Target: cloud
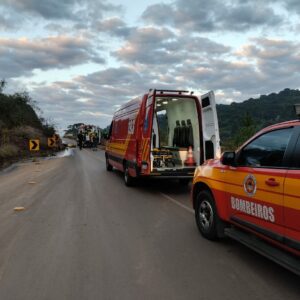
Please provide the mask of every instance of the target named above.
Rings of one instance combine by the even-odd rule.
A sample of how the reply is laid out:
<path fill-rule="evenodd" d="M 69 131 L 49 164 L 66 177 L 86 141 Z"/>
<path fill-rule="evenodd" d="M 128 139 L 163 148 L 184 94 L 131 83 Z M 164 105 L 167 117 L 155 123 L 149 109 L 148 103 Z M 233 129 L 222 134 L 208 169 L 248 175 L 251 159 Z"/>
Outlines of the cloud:
<path fill-rule="evenodd" d="M 281 25 L 291 24 L 285 16 L 288 8 L 292 14 L 300 11 L 298 1 L 288 0 L 223 0 L 175 0 L 170 4 L 162 3 L 148 6 L 137 24 L 127 24 L 122 17 L 122 9 L 108 1 L 98 0 L 53 0 L 49 1 L 33 0 L 2 0 L 0 6 L 0 28 L 6 29 L 31 28 L 36 36 L 49 31 L 56 32 L 55 36 L 40 38 L 0 38 L 0 78 L 8 78 L 11 83 L 21 88 L 23 83 L 17 80 L 20 76 L 30 76 L 37 70 L 65 69 L 82 64 L 92 63 L 90 74 L 84 75 L 77 67 L 78 75 L 68 80 L 36 84 L 34 76 L 26 81 L 30 94 L 38 103 L 47 118 L 52 117 L 54 121 L 65 127 L 70 124 L 80 122 L 97 124 L 103 127 L 109 124 L 114 111 L 118 106 L 132 98 L 147 92 L 149 88 L 166 89 L 192 89 L 197 92 L 215 91 L 219 102 L 241 101 L 260 94 L 265 94 L 288 87 L 293 88 L 299 87 L 300 77 L 299 72 L 300 42 L 258 37 L 262 31 L 266 37 L 271 31 L 276 37 L 280 28 L 284 34 L 286 27 Z M 38 24 L 41 29 L 36 31 L 32 29 L 32 24 Z M 238 50 L 233 47 L 242 41 L 246 41 Z M 223 33 L 232 39 L 225 44 Z M 257 38 L 248 41 L 249 33 Z M 96 64 L 103 64 L 98 72 Z M 230 42 L 238 37 L 234 44 Z M 105 54 L 106 62 L 101 56 Z M 48 75 L 41 72 L 44 78 Z M 85 67 L 84 74 L 89 70 Z"/>
<path fill-rule="evenodd" d="M 127 85 L 125 86 L 131 85 L 132 87 L 133 83 L 141 82 L 141 77 L 138 72 L 133 69 L 134 68 L 126 67 L 121 67 L 117 68 L 109 68 L 105 70 L 93 73 L 86 76 L 82 76 L 75 79 L 86 84 L 88 83 L 91 84 L 115 87 L 122 86 Z"/>
<path fill-rule="evenodd" d="M 206 1 L 202 0 L 197 1 L 193 0 L 177 0 L 170 5 L 164 4 L 157 4 L 149 6 L 142 15 L 142 19 L 152 24 L 161 25 L 169 25 L 183 31 L 205 32 L 222 31 L 242 31 L 249 30 L 260 27 L 271 27 L 275 25 L 279 25 L 282 21 L 281 16 L 277 15 L 272 8 L 260 1 L 237 1 L 231 0 L 227 1 L 215 0 Z"/>
<path fill-rule="evenodd" d="M 189 60 L 203 60 L 207 56 L 213 57 L 222 55 L 230 52 L 230 47 L 221 44 L 204 37 L 195 37 L 183 35 L 179 35 L 166 28 L 144 27 L 133 30 L 123 46 L 117 50 L 111 53 L 120 60 L 129 64 L 139 64 L 155 66 L 161 65 L 170 66 L 181 64 Z"/>
<path fill-rule="evenodd" d="M 166 64 L 175 63 L 178 59 L 176 53 L 172 53 L 167 50 L 168 44 L 175 36 L 171 31 L 165 28 L 158 29 L 153 27 L 144 27 L 142 28 L 138 28 L 130 35 L 125 44 L 125 45 L 116 51 L 112 52 L 112 55 L 116 56 L 120 60 L 122 60 L 128 63 L 140 63 L 152 65 L 153 64 Z"/>
<path fill-rule="evenodd" d="M 229 7 L 224 18 L 221 22 L 220 26 L 224 26 L 227 30 L 238 31 L 250 30 L 256 27 L 264 26 L 269 27 L 278 26 L 282 21 L 281 17 L 275 14 L 273 9 L 265 6 L 262 3 L 258 4 L 253 4 L 249 3 L 235 7 L 232 9 Z"/>
<path fill-rule="evenodd" d="M 10 18 L 5 13 L 1 13 L 1 9 L 0 11 L 0 30 L 1 30 L 5 31 L 9 29 L 13 29 L 17 28 L 17 24 Z"/>
<path fill-rule="evenodd" d="M 44 18 L 45 19 L 78 19 L 82 13 L 93 13 L 95 8 L 97 8 L 97 12 L 100 17 L 103 12 L 114 11 L 120 10 L 120 6 L 113 5 L 104 0 L 91 0 L 87 1 L 81 0 L 49 0 L 45 1 L 35 0 L 2 0 L 2 7 L 8 8 L 13 11 L 19 12 L 20 11 L 27 13 L 36 15 Z"/>
<path fill-rule="evenodd" d="M 174 50 L 179 51 L 185 51 L 187 56 L 189 55 L 187 54 L 205 54 L 210 57 L 214 57 L 215 55 L 219 56 L 224 54 L 228 54 L 231 50 L 231 47 L 225 45 L 220 43 L 218 43 L 208 38 L 204 37 L 196 36 L 198 37 L 192 36 L 178 36 L 175 43 L 174 44 Z"/>
<path fill-rule="evenodd" d="M 252 44 L 245 45 L 240 52 L 240 56 L 246 58 L 254 64 L 255 64 L 257 71 L 264 77 L 264 83 L 268 88 L 271 91 L 288 87 L 298 87 L 300 80 L 300 43 L 297 42 L 279 39 L 257 38 L 254 39 Z"/>
<path fill-rule="evenodd" d="M 108 34 L 113 36 L 126 38 L 131 35 L 133 30 L 134 30 L 134 27 L 130 27 L 126 25 L 126 24 L 123 20 L 118 17 L 111 17 L 113 18 L 109 18 L 102 20 L 104 21 L 98 21 L 95 23 L 96 29 L 100 32 L 104 32 Z"/>
<path fill-rule="evenodd" d="M 25 38 L 13 39 L 4 38 L 0 39 L 0 78 L 18 77 L 25 75 L 30 75 L 34 69 L 44 70 L 67 68 L 76 65 L 82 64 L 91 61 L 102 64 L 105 61 L 96 53 L 95 53 L 90 42 L 83 37 L 57 36 L 31 40 Z"/>
<path fill-rule="evenodd" d="M 300 12 L 300 2 L 297 0 L 279 0 L 279 2 L 281 2 L 286 9 L 290 12 L 295 12 L 299 14 Z"/>
<path fill-rule="evenodd" d="M 229 61 L 218 59 L 212 59 L 206 62 L 200 62 L 196 63 L 190 62 L 176 69 L 176 72 L 181 75 L 190 86 L 205 90 L 241 91 L 242 92 L 249 91 L 252 89 L 257 89 L 257 85 L 260 80 L 260 74 L 257 73 L 254 66 L 249 63 L 244 63 L 237 61 Z"/>
<path fill-rule="evenodd" d="M 159 24 L 164 25 L 174 25 L 175 18 L 174 16 L 177 12 L 176 6 L 174 4 L 170 4 L 160 3 L 161 4 L 156 4 L 148 6 L 141 16 L 141 20 L 154 24 L 159 25 Z"/>
<path fill-rule="evenodd" d="M 107 115 L 111 115 L 114 111 L 113 106 L 114 105 L 127 100 L 127 98 L 136 93 L 140 94 L 143 80 L 139 73 L 128 67 L 123 67 L 119 68 L 111 68 L 84 76 L 79 76 L 69 81 L 64 81 L 56 82 L 47 86 L 43 85 L 35 87 L 33 94 L 42 105 L 44 108 L 48 105 L 55 108 L 58 105 L 66 106 L 67 114 L 70 110 L 79 113 L 82 111 L 90 111 L 91 112 L 100 111 Z M 57 113 L 64 114 L 66 110 Z"/>
<path fill-rule="evenodd" d="M 193 63 L 191 62 L 179 67 L 175 70 L 182 75 L 191 86 L 198 86 L 205 90 L 209 90 L 222 91 L 223 95 L 221 99 L 225 103 L 229 100 L 242 101 L 254 96 L 279 91 L 287 87 L 292 88 L 299 88 L 300 76 L 300 43 L 286 40 L 261 38 L 257 38 L 252 40 L 235 53 L 232 53 L 230 60 L 227 58 L 221 59 L 217 58 L 213 58 L 203 62 Z M 231 97 L 226 100 L 225 96 Z"/>
<path fill-rule="evenodd" d="M 13 30 L 20 29 L 20 24 L 26 24 L 30 23 L 33 24 L 38 21 L 53 21 L 62 23 L 71 22 L 77 27 L 83 27 L 85 28 L 93 25 L 94 20 L 102 19 L 106 14 L 123 11 L 121 5 L 115 5 L 105 0 L 91 0 L 87 1 L 83 0 L 48 0 L 44 1 L 38 0 L 1 0 L 0 7 L 0 15 L 7 17 L 0 17 L 0 28 L 11 29 Z"/>
<path fill-rule="evenodd" d="M 73 12 L 74 6 L 81 1 L 75 0 L 66 0 L 62 1 L 58 0 L 45 1 L 33 0 L 21 0 L 23 1 L 15 0 L 2 0 L 3 5 L 13 10 L 17 11 L 21 11 L 32 14 L 38 15 L 46 19 L 68 19 L 73 18 Z"/>
<path fill-rule="evenodd" d="M 202 92 L 213 90 L 217 93 L 217 103 L 229 103 L 233 101 L 240 102 L 249 98 L 282 90 L 287 87 L 294 88 L 299 87 L 300 77 L 300 43 L 290 41 L 261 38 L 252 40 L 246 44 L 238 51 L 234 52 L 228 47 L 221 48 L 208 39 L 200 38 L 196 44 L 188 44 L 188 39 L 185 40 L 188 52 L 197 53 L 199 45 L 204 45 L 202 50 L 203 59 L 196 60 L 189 57 L 184 59 L 184 63 L 167 67 L 163 65 L 152 65 L 150 69 L 148 64 L 141 64 L 107 69 L 84 76 L 79 76 L 69 81 L 57 82 L 47 86 L 37 86 L 32 90 L 33 99 L 38 101 L 46 116 L 51 116 L 63 126 L 76 122 L 92 123 L 104 127 L 109 124 L 116 107 L 132 98 L 147 92 L 149 88 L 166 89 L 191 89 Z M 215 49 L 216 56 L 210 54 L 210 49 Z M 136 37 L 136 41 L 142 41 L 143 37 Z M 178 52 L 184 51 L 179 47 Z"/>
<path fill-rule="evenodd" d="M 55 122 L 65 128 L 70 124 L 77 122 L 81 122 L 95 124 L 104 127 L 110 123 L 113 114 L 117 107 L 123 103 L 134 97 L 142 95 L 147 92 L 150 88 L 167 88 L 175 89 L 180 87 L 174 78 L 169 77 L 162 74 L 153 74 L 136 69 L 132 67 L 120 67 L 118 68 L 111 68 L 84 76 L 79 76 L 69 81 L 63 81 L 57 82 L 47 85 L 43 84 L 34 86 L 30 94 L 33 99 L 37 101 L 46 118 L 52 117 Z M 166 83 L 160 82 L 161 78 L 166 81 L 171 81 Z"/>

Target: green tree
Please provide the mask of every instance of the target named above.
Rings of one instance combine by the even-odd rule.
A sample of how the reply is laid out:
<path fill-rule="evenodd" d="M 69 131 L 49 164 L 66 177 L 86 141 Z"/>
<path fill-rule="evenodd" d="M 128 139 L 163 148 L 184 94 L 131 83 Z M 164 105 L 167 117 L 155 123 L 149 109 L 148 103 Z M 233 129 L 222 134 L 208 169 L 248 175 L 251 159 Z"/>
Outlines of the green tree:
<path fill-rule="evenodd" d="M 272 93 L 268 95 L 262 95 L 257 98 L 251 98 L 245 101 L 238 103 L 233 102 L 229 105 L 225 105 L 223 104 L 217 105 L 220 132 L 222 144 L 226 145 L 233 141 L 233 137 L 239 134 L 239 130 L 244 126 L 243 120 L 246 112 L 251 116 L 257 130 L 272 124 L 295 119 L 294 103 L 300 103 L 300 91 L 286 88 L 278 93 Z"/>
<path fill-rule="evenodd" d="M 257 129 L 257 128 L 253 119 L 247 111 L 246 114 L 242 120 L 242 125 L 239 129 L 236 135 L 234 136 L 233 143 L 235 147 L 239 147 L 240 146 L 256 133 Z"/>

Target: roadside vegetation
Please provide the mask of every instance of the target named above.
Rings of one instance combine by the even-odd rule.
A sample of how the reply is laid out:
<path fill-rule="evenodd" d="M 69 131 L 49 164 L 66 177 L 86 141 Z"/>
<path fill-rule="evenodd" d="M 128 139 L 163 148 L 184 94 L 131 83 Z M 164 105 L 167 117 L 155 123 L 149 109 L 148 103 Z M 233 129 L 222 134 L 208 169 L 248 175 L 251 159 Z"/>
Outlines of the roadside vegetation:
<path fill-rule="evenodd" d="M 218 115 L 222 150 L 233 150 L 240 146 L 257 131 L 269 125 L 285 121 L 297 119 L 294 108 L 294 104 L 300 103 L 300 90 L 285 89 L 278 93 L 274 93 L 267 95 L 262 95 L 256 99 L 251 98 L 241 103 L 233 103 L 229 105 L 217 105 L 217 111 Z"/>
<path fill-rule="evenodd" d="M 52 137 L 55 132 L 54 126 L 41 117 L 38 116 L 37 111 L 41 112 L 29 96 L 28 93 L 17 93 L 10 95 L 4 94 L 5 81 L 1 79 L 0 84 L 0 166 L 2 166 L 21 159 L 35 155 L 48 155 L 49 151 L 47 148 L 47 138 Z M 34 154 L 30 153 L 29 148 L 29 139 L 40 139 L 41 151 Z"/>

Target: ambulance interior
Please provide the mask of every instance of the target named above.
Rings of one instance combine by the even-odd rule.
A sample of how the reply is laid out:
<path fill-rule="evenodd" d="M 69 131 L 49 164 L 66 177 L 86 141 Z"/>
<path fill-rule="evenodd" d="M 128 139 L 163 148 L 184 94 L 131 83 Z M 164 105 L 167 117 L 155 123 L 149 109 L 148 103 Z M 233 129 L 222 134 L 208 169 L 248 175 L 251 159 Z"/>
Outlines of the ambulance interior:
<path fill-rule="evenodd" d="M 152 132 L 151 149 L 151 169 L 161 170 L 191 168 L 200 164 L 200 148 L 199 125 L 199 119 L 196 104 L 196 99 L 192 98 L 170 97 L 163 96 L 165 97 L 157 97 L 155 103 L 155 108 L 153 118 Z"/>

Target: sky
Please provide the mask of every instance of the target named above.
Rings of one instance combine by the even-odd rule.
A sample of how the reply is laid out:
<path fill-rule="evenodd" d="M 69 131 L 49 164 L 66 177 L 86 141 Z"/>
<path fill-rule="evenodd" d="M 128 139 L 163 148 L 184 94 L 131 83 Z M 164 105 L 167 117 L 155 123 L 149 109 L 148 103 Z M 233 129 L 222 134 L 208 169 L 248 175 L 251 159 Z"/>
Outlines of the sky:
<path fill-rule="evenodd" d="M 279 91 L 285 88 L 298 89 L 300 85 L 300 0 L 178 0 L 168 1 L 142 0 L 136 1 L 130 0 L 0 0 L 0 79 L 5 79 L 7 83 L 5 92 L 10 93 L 26 91 L 43 112 L 43 117 L 56 125 L 59 131 L 66 129 L 68 125 L 80 122 L 97 125 L 103 128 L 110 124 L 114 111 L 123 103 L 134 97 L 146 93 L 150 88 L 163 89 L 181 89 L 193 91 L 197 94 L 203 94 L 211 90 L 215 91 L 217 103 L 227 104 L 238 102 Z"/>

